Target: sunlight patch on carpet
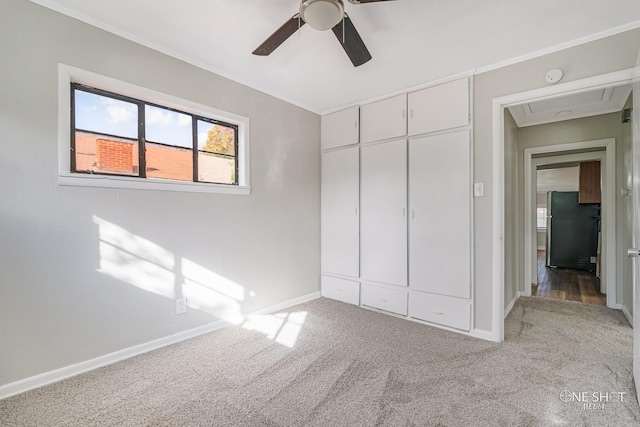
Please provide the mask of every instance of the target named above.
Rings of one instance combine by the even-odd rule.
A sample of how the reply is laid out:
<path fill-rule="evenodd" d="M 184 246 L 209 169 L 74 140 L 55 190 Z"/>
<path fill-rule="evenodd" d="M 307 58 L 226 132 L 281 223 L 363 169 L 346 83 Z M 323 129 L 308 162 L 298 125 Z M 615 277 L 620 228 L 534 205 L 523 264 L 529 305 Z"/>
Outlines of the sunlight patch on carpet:
<path fill-rule="evenodd" d="M 253 316 L 243 324 L 243 328 L 259 332 L 265 334 L 267 338 L 287 347 L 290 348 L 294 347 L 301 331 L 307 316 L 307 312 L 302 312 L 280 313 L 265 315 Z"/>

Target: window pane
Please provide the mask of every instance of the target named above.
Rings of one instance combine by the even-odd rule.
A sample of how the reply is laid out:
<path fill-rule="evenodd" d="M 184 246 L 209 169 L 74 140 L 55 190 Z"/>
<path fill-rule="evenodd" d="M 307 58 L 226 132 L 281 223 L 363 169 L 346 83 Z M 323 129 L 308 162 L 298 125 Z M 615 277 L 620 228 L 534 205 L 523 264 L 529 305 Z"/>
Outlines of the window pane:
<path fill-rule="evenodd" d="M 160 178 L 187 181 L 193 181 L 193 157 L 192 150 L 179 147 L 151 143 L 147 142 L 145 146 L 146 148 L 146 169 L 147 177 L 154 178 Z"/>
<path fill-rule="evenodd" d="M 76 167 L 75 171 L 81 172 L 102 173 L 134 176 L 138 176 L 139 172 L 138 157 L 138 148 L 137 141 L 128 140 L 109 136 L 99 135 L 81 132 L 75 132 L 75 157 Z"/>
<path fill-rule="evenodd" d="M 537 208 L 537 228 L 546 228 L 547 226 L 547 209 L 545 208 Z"/>
<path fill-rule="evenodd" d="M 138 128 L 137 124 L 138 114 L 137 105 L 133 103 L 123 101 L 108 97 L 82 91 L 78 89 L 74 90 L 75 98 L 75 128 L 103 134 L 112 135 L 129 138 L 137 138 L 138 134 Z"/>
<path fill-rule="evenodd" d="M 190 115 L 179 113 L 163 108 L 147 105 L 145 105 L 145 140 L 191 149 L 193 148 L 192 125 L 192 118 Z"/>
<path fill-rule="evenodd" d="M 198 181 L 203 182 L 229 184 L 236 184 L 235 167 L 235 159 L 206 152 L 198 152 Z"/>
<path fill-rule="evenodd" d="M 199 120 L 197 129 L 198 133 L 198 150 L 212 153 L 216 153 L 230 155 L 235 155 L 235 143 L 236 137 L 234 128 L 228 127 Z"/>

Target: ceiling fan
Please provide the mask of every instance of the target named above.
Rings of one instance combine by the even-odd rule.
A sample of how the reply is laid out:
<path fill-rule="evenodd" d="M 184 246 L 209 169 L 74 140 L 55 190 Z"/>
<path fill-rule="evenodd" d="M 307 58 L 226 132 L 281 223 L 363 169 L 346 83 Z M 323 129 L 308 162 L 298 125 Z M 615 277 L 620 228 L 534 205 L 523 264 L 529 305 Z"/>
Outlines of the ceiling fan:
<path fill-rule="evenodd" d="M 355 67 L 362 65 L 371 59 L 371 55 L 344 9 L 343 0 L 302 0 L 299 13 L 297 13 L 278 29 L 257 48 L 253 51 L 254 55 L 266 56 L 270 54 L 287 39 L 307 23 L 313 28 L 320 31 L 332 30 Z M 347 0 L 353 4 L 360 4 L 394 0 Z"/>

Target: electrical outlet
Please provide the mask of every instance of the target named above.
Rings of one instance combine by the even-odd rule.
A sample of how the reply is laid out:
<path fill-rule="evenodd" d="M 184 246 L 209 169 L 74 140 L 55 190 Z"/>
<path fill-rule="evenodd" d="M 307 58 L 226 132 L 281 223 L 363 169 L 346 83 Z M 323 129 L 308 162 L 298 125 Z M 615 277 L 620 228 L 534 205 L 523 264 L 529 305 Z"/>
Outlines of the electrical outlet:
<path fill-rule="evenodd" d="M 186 298 L 180 298 L 176 299 L 176 314 L 181 314 L 186 313 L 187 309 L 187 307 Z"/>

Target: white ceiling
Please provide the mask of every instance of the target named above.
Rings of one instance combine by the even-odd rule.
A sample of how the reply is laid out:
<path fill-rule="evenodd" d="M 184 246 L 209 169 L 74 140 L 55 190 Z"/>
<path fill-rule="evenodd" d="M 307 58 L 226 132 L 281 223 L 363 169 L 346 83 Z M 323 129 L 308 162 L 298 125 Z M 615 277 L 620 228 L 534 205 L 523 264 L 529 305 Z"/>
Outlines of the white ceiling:
<path fill-rule="evenodd" d="M 298 11 L 300 0 L 121 0 L 99 1 L 73 0 L 31 0 L 56 10 L 316 112 L 322 113 L 427 83 L 445 77 L 504 62 L 614 29 L 640 27 L 640 2 L 636 0 L 483 0 L 402 0 L 356 5 L 345 2 L 346 9 L 374 59 L 355 69 L 332 32 L 318 32 L 306 25 L 268 57 L 256 57 L 250 53 L 275 30 Z"/>
<path fill-rule="evenodd" d="M 518 127 L 523 127 L 591 116 L 621 111 L 629 98 L 632 90 L 632 85 L 624 85 L 620 86 L 600 89 L 569 95 L 508 107 Z"/>

